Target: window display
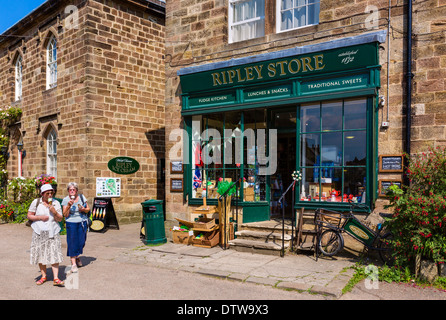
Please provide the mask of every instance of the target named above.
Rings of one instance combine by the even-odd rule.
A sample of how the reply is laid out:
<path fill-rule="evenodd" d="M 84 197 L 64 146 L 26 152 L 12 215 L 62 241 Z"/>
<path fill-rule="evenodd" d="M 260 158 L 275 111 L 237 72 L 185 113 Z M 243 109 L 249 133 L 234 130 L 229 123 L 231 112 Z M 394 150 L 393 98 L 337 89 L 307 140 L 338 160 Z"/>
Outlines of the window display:
<path fill-rule="evenodd" d="M 266 201 L 266 177 L 258 175 L 260 166 L 258 162 L 256 142 L 258 129 L 266 130 L 266 109 L 260 109 L 243 112 L 231 112 L 196 116 L 192 118 L 192 190 L 192 198 L 201 198 L 214 199 L 219 197 L 217 190 L 219 181 L 233 181 L 241 180 L 237 187 L 238 191 L 237 197 L 243 196 L 243 201 Z"/>
<path fill-rule="evenodd" d="M 365 202 L 366 181 L 367 131 L 366 122 L 367 98 L 331 101 L 314 104 L 302 105 L 300 112 L 301 119 L 300 134 L 300 163 L 303 175 L 300 193 L 300 201 L 309 201 L 346 202 L 350 199 L 355 202 Z"/>

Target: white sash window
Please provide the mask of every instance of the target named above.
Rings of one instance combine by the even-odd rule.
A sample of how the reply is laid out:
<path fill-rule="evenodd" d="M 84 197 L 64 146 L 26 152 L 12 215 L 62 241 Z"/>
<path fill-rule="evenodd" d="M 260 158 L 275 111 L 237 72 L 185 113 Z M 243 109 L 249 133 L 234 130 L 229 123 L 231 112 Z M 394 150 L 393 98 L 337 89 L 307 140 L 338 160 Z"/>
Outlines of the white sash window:
<path fill-rule="evenodd" d="M 277 32 L 285 31 L 311 25 L 319 24 L 320 0 L 277 0 L 276 5 L 277 6 L 276 25 Z"/>
<path fill-rule="evenodd" d="M 229 20 L 229 43 L 241 41 L 264 36 L 265 32 L 265 5 L 264 0 L 229 0 L 229 10 L 228 14 Z"/>

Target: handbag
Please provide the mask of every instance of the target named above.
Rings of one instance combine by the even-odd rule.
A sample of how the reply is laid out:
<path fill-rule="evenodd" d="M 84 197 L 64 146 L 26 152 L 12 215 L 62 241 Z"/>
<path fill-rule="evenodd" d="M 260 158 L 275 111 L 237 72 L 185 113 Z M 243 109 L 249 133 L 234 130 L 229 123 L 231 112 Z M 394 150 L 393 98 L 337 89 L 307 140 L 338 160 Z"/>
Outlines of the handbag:
<path fill-rule="evenodd" d="M 92 223 L 91 216 L 91 209 L 90 211 L 85 213 L 86 212 L 82 213 L 86 215 L 88 219 L 87 220 L 87 226 L 90 227 Z M 79 195 L 82 202 L 83 207 L 86 208 L 86 205 L 83 194 L 81 192 Z"/>

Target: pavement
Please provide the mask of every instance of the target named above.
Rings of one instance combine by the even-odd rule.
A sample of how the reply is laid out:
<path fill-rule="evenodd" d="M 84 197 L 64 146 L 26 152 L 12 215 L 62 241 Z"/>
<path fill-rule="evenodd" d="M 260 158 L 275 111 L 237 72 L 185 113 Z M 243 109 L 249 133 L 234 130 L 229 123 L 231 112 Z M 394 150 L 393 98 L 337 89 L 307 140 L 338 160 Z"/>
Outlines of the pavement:
<path fill-rule="evenodd" d="M 91 270 L 98 268 L 108 268 L 112 270 L 119 265 L 134 266 L 139 269 L 150 266 L 158 269 L 179 271 L 198 274 L 209 277 L 273 287 L 279 289 L 302 292 L 318 295 L 323 295 L 324 299 L 339 299 L 343 300 L 366 299 L 414 299 L 423 298 L 423 292 L 419 290 L 411 290 L 407 287 L 399 287 L 382 285 L 380 290 L 369 290 L 361 283 L 350 293 L 342 295 L 342 291 L 354 274 L 352 267 L 358 260 L 357 255 L 349 253 L 333 258 L 320 257 L 317 261 L 313 254 L 288 254 L 283 257 L 235 251 L 231 249 L 225 250 L 218 246 L 211 248 L 204 248 L 167 242 L 159 245 L 145 245 L 139 237 L 140 223 L 119 226 L 119 230 L 110 229 L 104 233 L 89 232 L 87 239 L 86 256 L 82 258 L 85 265 L 92 264 Z M 0 224 L 0 269 L 9 274 L 23 275 L 29 283 L 29 273 L 31 269 L 36 272 L 35 276 L 38 277 L 37 267 L 29 265 L 29 245 L 31 237 L 31 229 L 22 224 Z M 8 296 L 0 294 L 0 298 L 9 299 L 25 289 L 32 295 L 36 287 L 33 283 L 19 284 L 14 277 L 2 276 L 3 282 L 2 287 L 9 289 Z M 446 299 L 446 293 L 437 290 L 425 295 L 428 299 Z M 103 285 L 92 276 L 91 282 L 92 288 Z M 66 249 L 66 241 L 63 235 L 63 253 Z M 395 292 L 404 292 L 399 295 Z"/>
<path fill-rule="evenodd" d="M 203 275 L 225 279 L 270 286 L 282 289 L 286 289 L 325 295 L 337 298 L 342 295 L 342 290 L 347 284 L 354 272 L 350 267 L 356 262 L 352 258 L 321 259 L 316 260 L 314 256 L 306 254 L 278 256 L 241 252 L 230 249 L 225 250 L 218 246 L 211 248 L 203 248 L 169 242 L 158 246 L 141 246 L 134 250 L 128 251 L 119 257 L 120 261 L 125 260 L 154 265 L 164 268 L 197 273 Z"/>

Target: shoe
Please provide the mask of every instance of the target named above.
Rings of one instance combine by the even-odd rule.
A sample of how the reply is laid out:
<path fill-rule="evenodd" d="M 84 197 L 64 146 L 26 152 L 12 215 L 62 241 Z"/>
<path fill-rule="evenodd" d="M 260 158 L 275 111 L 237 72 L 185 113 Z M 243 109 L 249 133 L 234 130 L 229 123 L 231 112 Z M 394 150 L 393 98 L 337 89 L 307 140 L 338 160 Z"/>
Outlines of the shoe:
<path fill-rule="evenodd" d="M 53 281 L 53 286 L 65 287 L 64 286 L 64 282 L 57 278 L 56 277 Z"/>
<path fill-rule="evenodd" d="M 45 277 L 41 277 L 37 282 L 36 280 L 36 285 L 41 285 L 47 281 L 47 278 Z"/>
<path fill-rule="evenodd" d="M 76 263 L 78 267 L 82 267 L 83 265 L 80 259 L 81 258 L 76 258 Z"/>
<path fill-rule="evenodd" d="M 72 265 L 71 268 L 70 272 L 73 273 L 77 273 L 78 271 L 78 267 L 76 265 Z"/>

